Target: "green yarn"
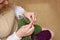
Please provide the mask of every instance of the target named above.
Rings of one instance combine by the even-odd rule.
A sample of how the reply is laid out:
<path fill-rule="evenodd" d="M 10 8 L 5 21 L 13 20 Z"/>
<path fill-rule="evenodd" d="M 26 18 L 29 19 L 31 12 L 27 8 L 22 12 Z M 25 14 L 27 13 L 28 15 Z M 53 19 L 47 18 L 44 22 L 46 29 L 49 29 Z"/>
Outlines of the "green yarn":
<path fill-rule="evenodd" d="M 18 19 L 18 29 L 22 27 L 22 26 L 30 23 L 29 19 L 25 18 L 20 18 L 22 19 Z M 24 37 L 20 40 L 31 40 L 30 36 L 26 36 L 28 37 Z"/>
<path fill-rule="evenodd" d="M 34 31 L 34 35 L 35 35 L 42 31 L 42 30 L 41 26 L 40 26 L 36 24 L 33 26 L 35 27 Z"/>
<path fill-rule="evenodd" d="M 22 27 L 24 25 L 26 25 L 30 23 L 29 19 L 27 18 L 20 18 L 22 19 L 18 19 L 18 29 Z M 42 30 L 41 26 L 37 25 L 36 23 L 34 26 L 35 27 L 34 30 L 34 35 L 35 35 L 42 31 Z M 20 40 L 31 40 L 30 36 L 26 36 L 28 37 L 24 37 Z"/>
<path fill-rule="evenodd" d="M 31 37 L 29 36 L 25 36 L 27 37 L 23 37 L 22 40 L 31 40 Z"/>
<path fill-rule="evenodd" d="M 18 19 L 18 29 L 24 25 L 25 25 L 25 23 L 24 19 Z"/>
<path fill-rule="evenodd" d="M 27 18 L 20 18 L 22 19 L 18 19 L 18 28 L 22 27 L 22 26 L 30 23 L 29 19 Z"/>

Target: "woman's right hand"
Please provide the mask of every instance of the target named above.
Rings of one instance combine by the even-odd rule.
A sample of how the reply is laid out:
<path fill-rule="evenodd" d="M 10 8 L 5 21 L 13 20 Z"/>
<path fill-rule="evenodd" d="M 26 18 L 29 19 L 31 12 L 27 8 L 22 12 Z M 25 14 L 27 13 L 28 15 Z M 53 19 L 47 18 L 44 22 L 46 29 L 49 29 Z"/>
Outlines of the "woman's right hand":
<path fill-rule="evenodd" d="M 34 13 L 28 12 L 27 12 L 25 16 L 30 20 L 30 23 L 21 27 L 17 32 L 16 35 L 21 38 L 22 37 L 30 35 L 34 32 L 34 26 L 33 25 L 35 20 L 34 17 Z"/>
<path fill-rule="evenodd" d="M 16 34 L 18 36 L 16 37 L 22 38 L 22 37 L 31 35 L 34 31 L 34 26 L 32 25 L 33 23 L 32 21 L 30 24 L 23 26 L 18 30 Z"/>

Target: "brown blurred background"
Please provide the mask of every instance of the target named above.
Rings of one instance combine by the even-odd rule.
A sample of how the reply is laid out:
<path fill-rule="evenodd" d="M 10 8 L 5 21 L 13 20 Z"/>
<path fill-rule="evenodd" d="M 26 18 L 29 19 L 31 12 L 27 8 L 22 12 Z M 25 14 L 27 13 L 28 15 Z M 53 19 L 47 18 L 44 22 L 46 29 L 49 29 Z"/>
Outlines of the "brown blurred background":
<path fill-rule="evenodd" d="M 21 7 L 25 8 L 25 10 L 33 12 L 35 12 L 36 17 L 37 15 L 37 21 L 35 22 L 43 27 L 51 29 L 55 34 L 54 38 L 52 39 L 55 40 L 60 40 L 60 0 L 16 0 L 15 3 L 16 1 L 16 5 L 23 6 Z"/>

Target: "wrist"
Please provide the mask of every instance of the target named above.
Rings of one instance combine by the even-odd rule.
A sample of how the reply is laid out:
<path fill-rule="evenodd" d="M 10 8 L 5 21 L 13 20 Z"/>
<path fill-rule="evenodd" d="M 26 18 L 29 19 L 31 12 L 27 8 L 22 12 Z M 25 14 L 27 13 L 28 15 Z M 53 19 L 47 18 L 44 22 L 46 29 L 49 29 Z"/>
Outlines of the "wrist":
<path fill-rule="evenodd" d="M 20 38 L 22 38 L 22 36 L 17 32 L 16 31 L 16 36 Z"/>

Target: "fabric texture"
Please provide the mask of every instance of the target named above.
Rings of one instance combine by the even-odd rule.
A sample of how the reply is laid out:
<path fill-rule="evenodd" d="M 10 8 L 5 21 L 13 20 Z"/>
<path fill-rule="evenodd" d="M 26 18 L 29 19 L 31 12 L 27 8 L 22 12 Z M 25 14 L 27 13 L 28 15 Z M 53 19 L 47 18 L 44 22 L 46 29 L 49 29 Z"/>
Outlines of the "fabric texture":
<path fill-rule="evenodd" d="M 19 15 L 22 15 L 24 11 L 24 9 L 22 7 L 17 6 L 15 7 L 15 12 L 13 10 L 9 10 L 6 12 L 6 14 L 3 15 L 0 15 L 0 38 L 1 40 L 6 40 L 7 39 L 7 40 L 13 40 L 14 39 L 14 40 L 18 40 L 22 38 L 18 38 L 14 32 L 17 31 L 17 28 L 18 28 L 18 24 L 15 18 L 15 15 L 16 15 L 17 18 Z M 21 9 L 19 10 L 19 9 Z M 19 12 L 19 11 L 21 11 Z M 14 14 L 15 13 L 15 14 Z M 19 13 L 20 13 L 20 14 Z M 11 35 L 12 34 L 12 35 Z"/>
<path fill-rule="evenodd" d="M 21 38 L 17 37 L 15 32 L 6 39 L 8 40 L 21 40 Z"/>
<path fill-rule="evenodd" d="M 15 19 L 13 12 L 14 14 L 13 10 L 9 10 L 8 12 L 7 10 L 7 13 L 3 15 L 1 15 L 0 20 L 0 38 L 7 37 L 10 33 L 12 29 L 14 23 L 14 19 Z"/>

